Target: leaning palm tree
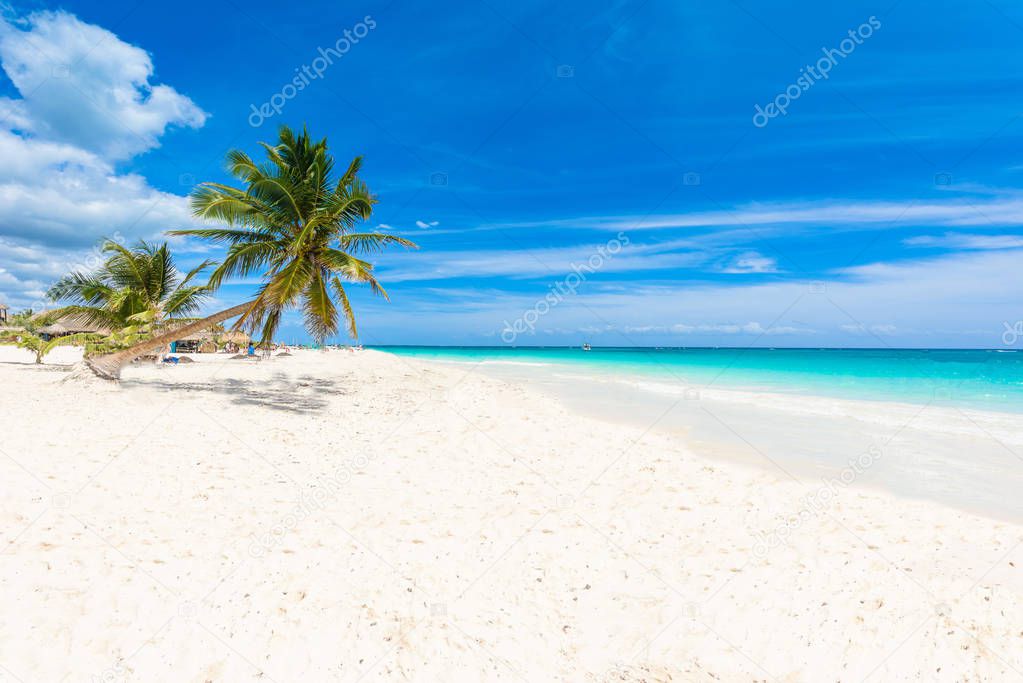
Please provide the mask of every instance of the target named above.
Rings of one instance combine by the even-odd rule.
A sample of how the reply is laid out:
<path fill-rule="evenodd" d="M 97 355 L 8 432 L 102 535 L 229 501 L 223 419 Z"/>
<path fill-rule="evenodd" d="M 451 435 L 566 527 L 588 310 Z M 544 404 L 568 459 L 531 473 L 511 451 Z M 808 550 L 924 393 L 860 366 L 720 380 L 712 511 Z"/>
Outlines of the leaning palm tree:
<path fill-rule="evenodd" d="M 194 315 L 212 294 L 209 286 L 193 284 L 193 280 L 204 270 L 213 265 L 213 261 L 206 261 L 182 276 L 176 267 L 166 243 L 158 246 L 142 241 L 130 248 L 108 239 L 101 249 L 109 257 L 94 271 L 75 271 L 60 280 L 48 290 L 48 298 L 66 305 L 46 314 L 52 318 L 71 316 L 91 324 L 116 330 L 127 328 L 158 329 L 171 320 Z"/>
<path fill-rule="evenodd" d="M 216 289 L 227 278 L 260 272 L 263 282 L 251 300 L 181 327 L 126 350 L 86 361 L 98 376 L 116 380 L 122 367 L 137 357 L 188 334 L 237 316 L 233 329 L 261 330 L 261 341 L 271 342 L 285 311 L 301 307 L 307 329 L 319 342 L 336 333 L 342 316 L 349 333 L 357 339 L 358 329 L 343 282 L 366 283 L 376 295 L 388 296 L 373 274 L 373 265 L 358 256 L 379 252 L 392 244 L 416 248 L 413 242 L 393 235 L 355 232 L 358 223 L 369 218 L 376 200 L 358 174 L 362 157 L 356 157 L 339 177 L 335 177 L 333 157 L 328 153 L 326 139 L 313 141 L 306 130 L 297 135 L 287 126 L 280 128 L 278 145 L 261 143 L 268 159 L 259 165 L 241 150 L 228 153 L 228 170 L 246 186 L 242 189 L 216 183 L 204 183 L 191 195 L 194 216 L 221 223 L 227 226 L 171 231 L 172 235 L 186 235 L 209 240 L 227 247 L 226 257 L 210 276 L 209 286 Z"/>

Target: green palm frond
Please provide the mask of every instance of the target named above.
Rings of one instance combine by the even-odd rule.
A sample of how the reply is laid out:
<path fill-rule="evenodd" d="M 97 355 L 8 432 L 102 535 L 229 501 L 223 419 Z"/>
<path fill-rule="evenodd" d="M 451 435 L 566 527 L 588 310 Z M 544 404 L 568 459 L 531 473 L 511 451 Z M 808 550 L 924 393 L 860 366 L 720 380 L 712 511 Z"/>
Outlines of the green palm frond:
<path fill-rule="evenodd" d="M 141 241 L 130 247 L 108 240 L 101 249 L 108 258 L 91 273 L 74 272 L 64 277 L 50 288 L 48 294 L 53 301 L 65 304 L 54 312 L 57 318 L 72 315 L 79 320 L 111 329 L 120 329 L 141 321 L 154 324 L 168 317 L 173 318 L 195 314 L 209 297 L 211 291 L 208 285 L 197 286 L 190 284 L 203 271 L 215 264 L 211 261 L 205 261 L 182 277 L 166 243 L 158 245 Z"/>
<path fill-rule="evenodd" d="M 357 326 L 353 311 L 348 298 L 341 281 L 337 277 L 333 277 L 331 283 L 335 294 L 339 301 L 346 323 L 349 333 L 353 338 L 358 339 L 358 334 Z"/>
<path fill-rule="evenodd" d="M 337 329 L 337 311 L 328 291 L 323 272 L 316 272 L 306 289 L 304 298 L 305 324 L 307 329 L 320 344 Z"/>
<path fill-rule="evenodd" d="M 307 329 L 319 340 L 336 333 L 341 315 L 353 337 L 356 333 L 355 319 L 341 280 L 368 284 L 374 293 L 388 296 L 374 276 L 372 264 L 358 258 L 357 254 L 376 254 L 391 246 L 418 248 L 412 241 L 392 235 L 354 232 L 355 226 L 371 217 L 376 198 L 358 175 L 362 167 L 362 157 L 354 157 L 339 178 L 325 139 L 314 140 L 305 128 L 299 133 L 285 126 L 280 129 L 276 143 L 260 143 L 266 161 L 258 163 L 241 150 L 227 154 L 228 171 L 245 185 L 239 188 L 206 182 L 195 189 L 191 198 L 193 214 L 201 219 L 225 223 L 226 227 L 176 230 L 171 234 L 193 236 L 228 246 L 227 255 L 210 276 L 209 288 L 216 288 L 231 276 L 246 276 L 261 270 L 264 282 L 255 300 L 234 326 L 263 330 L 264 339 L 271 338 L 287 309 L 302 308 Z"/>
<path fill-rule="evenodd" d="M 349 233 L 342 235 L 339 239 L 339 244 L 342 250 L 350 251 L 354 253 L 375 253 L 383 251 L 390 245 L 397 245 L 418 250 L 419 246 L 410 240 L 394 235 L 379 233 Z"/>
<path fill-rule="evenodd" d="M 64 300 L 83 305 L 93 305 L 98 304 L 108 298 L 114 290 L 101 279 L 90 273 L 74 272 L 57 281 L 48 291 L 47 296 L 52 300 Z"/>

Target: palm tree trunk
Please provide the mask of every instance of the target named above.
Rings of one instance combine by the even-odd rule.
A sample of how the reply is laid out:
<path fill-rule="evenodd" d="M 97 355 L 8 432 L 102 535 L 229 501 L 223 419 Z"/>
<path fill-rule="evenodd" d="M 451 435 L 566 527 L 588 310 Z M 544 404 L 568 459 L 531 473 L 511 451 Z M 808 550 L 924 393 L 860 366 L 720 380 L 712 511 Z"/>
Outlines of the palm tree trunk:
<path fill-rule="evenodd" d="M 225 310 L 201 320 L 185 324 L 145 341 L 139 343 L 128 349 L 85 360 L 86 365 L 99 377 L 111 380 L 118 380 L 123 367 L 137 358 L 147 353 L 161 348 L 183 337 L 244 313 L 252 307 L 253 302 L 247 302 Z"/>

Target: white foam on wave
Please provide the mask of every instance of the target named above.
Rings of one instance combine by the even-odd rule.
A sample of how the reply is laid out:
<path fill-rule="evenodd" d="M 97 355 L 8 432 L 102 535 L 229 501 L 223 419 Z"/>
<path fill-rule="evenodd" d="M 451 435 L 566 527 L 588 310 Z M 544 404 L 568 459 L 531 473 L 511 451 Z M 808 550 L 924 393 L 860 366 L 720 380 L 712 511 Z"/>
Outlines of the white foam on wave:
<path fill-rule="evenodd" d="M 526 366 L 533 367 L 549 367 L 552 363 L 519 361 L 497 360 L 457 360 L 445 358 L 423 357 L 412 357 L 417 359 L 452 365 L 467 365 L 471 366 L 484 365 Z"/>
<path fill-rule="evenodd" d="M 484 360 L 477 363 L 481 365 L 499 365 L 516 366 L 539 367 L 548 367 L 552 365 L 552 363 L 540 362 L 516 361 L 500 360 Z"/>

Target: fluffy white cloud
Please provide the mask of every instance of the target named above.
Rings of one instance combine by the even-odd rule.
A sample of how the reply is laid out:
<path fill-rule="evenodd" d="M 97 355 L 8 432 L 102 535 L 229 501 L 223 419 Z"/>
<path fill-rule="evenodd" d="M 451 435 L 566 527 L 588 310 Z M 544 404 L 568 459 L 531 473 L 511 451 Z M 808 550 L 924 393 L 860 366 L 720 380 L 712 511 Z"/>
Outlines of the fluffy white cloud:
<path fill-rule="evenodd" d="M 202 126 L 207 115 L 186 97 L 168 86 L 152 84 L 153 64 L 147 52 L 120 40 L 115 34 L 63 12 L 39 12 L 21 20 L 0 20 L 0 65 L 21 96 L 15 99 L 0 98 L 0 244 L 0 299 L 16 306 L 38 305 L 42 293 L 52 281 L 72 268 L 89 264 L 89 248 L 105 236 L 127 240 L 155 236 L 167 228 L 191 223 L 186 197 L 156 190 L 141 175 L 118 173 L 116 163 L 156 147 L 168 126 Z"/>
<path fill-rule="evenodd" d="M 154 69 L 150 56 L 142 49 L 124 42 L 106 29 L 82 22 L 74 16 L 63 12 L 39 12 L 16 24 L 0 19 L 0 59 L 4 71 L 21 95 L 20 99 L 3 103 L 12 108 L 12 122 L 17 129 L 46 139 L 70 143 L 76 147 L 96 152 L 109 159 L 125 159 L 157 146 L 159 138 L 169 125 L 202 126 L 208 116 L 188 98 L 168 86 L 150 83 Z"/>

